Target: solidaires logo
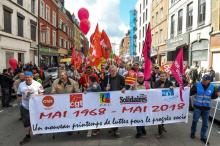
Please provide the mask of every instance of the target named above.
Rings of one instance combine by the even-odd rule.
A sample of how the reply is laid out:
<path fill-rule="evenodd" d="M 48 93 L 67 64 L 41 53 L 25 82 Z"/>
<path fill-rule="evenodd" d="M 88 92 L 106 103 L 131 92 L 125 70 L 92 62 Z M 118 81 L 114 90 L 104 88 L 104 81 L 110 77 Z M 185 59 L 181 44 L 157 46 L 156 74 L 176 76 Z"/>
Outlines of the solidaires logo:
<path fill-rule="evenodd" d="M 168 89 L 166 90 L 162 90 L 162 96 L 174 96 L 174 90 Z"/>
<path fill-rule="evenodd" d="M 133 96 L 121 96 L 120 99 L 120 103 L 123 104 L 142 104 L 147 103 L 147 95 L 143 94 L 139 94 L 141 95 Z"/>

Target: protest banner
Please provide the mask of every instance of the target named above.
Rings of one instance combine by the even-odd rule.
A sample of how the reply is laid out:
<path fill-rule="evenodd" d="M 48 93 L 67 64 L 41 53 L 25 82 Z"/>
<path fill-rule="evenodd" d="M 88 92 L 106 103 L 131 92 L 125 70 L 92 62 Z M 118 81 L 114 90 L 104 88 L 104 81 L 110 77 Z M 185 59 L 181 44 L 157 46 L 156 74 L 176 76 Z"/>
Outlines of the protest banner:
<path fill-rule="evenodd" d="M 184 102 L 180 101 L 179 87 L 173 90 L 169 89 L 158 89 L 125 91 L 125 93 L 121 93 L 121 91 L 101 92 L 94 92 L 85 94 L 81 93 L 65 94 L 44 95 L 34 96 L 30 99 L 29 109 L 30 108 L 31 127 L 34 134 L 53 133 L 72 131 L 118 127 L 137 126 L 143 126 L 174 123 L 183 122 L 188 122 L 189 89 L 186 87 L 183 93 Z"/>

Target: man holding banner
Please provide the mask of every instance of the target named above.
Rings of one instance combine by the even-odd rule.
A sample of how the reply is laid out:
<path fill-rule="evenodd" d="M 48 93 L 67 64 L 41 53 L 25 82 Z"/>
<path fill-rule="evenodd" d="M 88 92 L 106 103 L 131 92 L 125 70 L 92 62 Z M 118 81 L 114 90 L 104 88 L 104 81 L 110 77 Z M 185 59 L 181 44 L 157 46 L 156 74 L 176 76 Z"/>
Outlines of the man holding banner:
<path fill-rule="evenodd" d="M 173 83 L 167 79 L 167 73 L 165 72 L 160 72 L 160 79 L 157 81 L 156 82 L 154 86 L 154 88 L 169 88 L 173 89 Z M 166 132 L 166 130 L 164 126 L 164 124 L 160 124 L 159 126 L 158 124 L 158 138 L 160 138 L 162 136 L 163 132 Z"/>
<path fill-rule="evenodd" d="M 22 98 L 21 113 L 23 122 L 25 129 L 26 135 L 23 139 L 19 144 L 22 145 L 30 141 L 31 137 L 30 135 L 31 131 L 30 122 L 29 107 L 29 103 L 30 97 L 31 99 L 33 95 L 41 94 L 45 91 L 44 90 L 41 84 L 38 82 L 34 80 L 33 81 L 33 76 L 32 72 L 25 72 L 25 82 L 20 83 L 17 92 L 17 96 Z"/>
<path fill-rule="evenodd" d="M 202 81 L 195 84 L 190 91 L 191 96 L 194 95 L 195 95 L 193 102 L 194 108 L 193 120 L 191 130 L 191 138 L 194 139 L 195 137 L 196 129 L 199 118 L 202 116 L 202 126 L 200 136 L 200 140 L 205 143 L 206 143 L 207 139 L 208 122 L 209 118 L 209 112 L 211 108 L 211 99 L 216 99 L 217 97 L 217 89 L 215 89 L 214 85 L 211 84 L 211 76 L 207 74 L 203 76 Z"/>

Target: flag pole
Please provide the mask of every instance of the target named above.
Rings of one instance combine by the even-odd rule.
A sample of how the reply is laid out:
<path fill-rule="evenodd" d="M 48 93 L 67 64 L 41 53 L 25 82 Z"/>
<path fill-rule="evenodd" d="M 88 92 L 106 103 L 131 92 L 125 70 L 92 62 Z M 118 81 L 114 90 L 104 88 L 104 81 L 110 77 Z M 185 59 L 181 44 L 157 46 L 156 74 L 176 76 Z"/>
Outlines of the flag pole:
<path fill-rule="evenodd" d="M 217 102 L 215 108 L 214 114 L 212 118 L 212 121 L 208 135 L 205 146 L 208 146 L 208 143 L 212 129 L 215 117 L 217 110 L 218 105 L 220 98 L 219 96 L 217 99 Z"/>

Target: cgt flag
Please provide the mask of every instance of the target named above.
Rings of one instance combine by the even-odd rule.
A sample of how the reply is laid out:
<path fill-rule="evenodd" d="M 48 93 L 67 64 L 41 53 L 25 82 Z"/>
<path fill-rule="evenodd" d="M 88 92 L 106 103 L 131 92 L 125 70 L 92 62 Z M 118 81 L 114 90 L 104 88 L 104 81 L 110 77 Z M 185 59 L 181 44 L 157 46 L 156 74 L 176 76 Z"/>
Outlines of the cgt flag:
<path fill-rule="evenodd" d="M 152 66 L 151 57 L 151 45 L 152 41 L 151 30 L 150 22 L 148 25 L 148 27 L 146 33 L 145 41 L 144 44 L 142 52 L 142 56 L 143 54 L 145 64 L 144 65 L 144 71 L 145 85 L 146 89 L 149 88 L 150 85 L 149 84 L 147 81 L 151 78 L 151 70 Z"/>
<path fill-rule="evenodd" d="M 183 101 L 182 94 L 182 90 L 184 90 L 183 77 L 184 72 L 183 63 L 183 48 L 180 48 L 180 49 L 177 56 L 175 61 L 173 63 L 171 67 L 171 71 L 173 76 L 176 80 L 178 82 L 180 89 L 179 87 L 180 91 L 180 100 Z"/>

